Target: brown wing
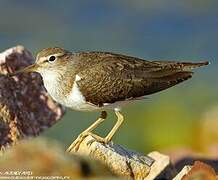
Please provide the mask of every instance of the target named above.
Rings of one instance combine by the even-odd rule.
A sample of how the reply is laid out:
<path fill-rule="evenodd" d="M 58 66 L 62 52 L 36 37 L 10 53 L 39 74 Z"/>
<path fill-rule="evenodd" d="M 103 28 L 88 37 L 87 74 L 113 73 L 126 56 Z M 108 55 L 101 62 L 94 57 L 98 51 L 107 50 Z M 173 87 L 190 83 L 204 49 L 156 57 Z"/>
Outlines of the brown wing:
<path fill-rule="evenodd" d="M 121 101 L 127 99 L 135 98 L 147 95 L 166 89 L 192 77 L 192 72 L 188 71 L 196 67 L 208 64 L 207 62 L 199 63 L 190 63 L 155 61 L 148 61 L 132 57 L 115 54 L 107 53 L 99 53 L 93 52 L 93 57 L 91 51 L 88 56 L 86 52 L 85 54 L 80 54 L 80 57 L 83 62 L 84 67 L 80 69 L 82 69 L 78 74 L 81 78 L 81 80 L 77 82 L 80 89 L 82 93 L 85 97 L 87 101 L 100 106 L 104 103 L 113 103 L 117 101 Z M 87 55 L 87 59 L 85 58 Z"/>

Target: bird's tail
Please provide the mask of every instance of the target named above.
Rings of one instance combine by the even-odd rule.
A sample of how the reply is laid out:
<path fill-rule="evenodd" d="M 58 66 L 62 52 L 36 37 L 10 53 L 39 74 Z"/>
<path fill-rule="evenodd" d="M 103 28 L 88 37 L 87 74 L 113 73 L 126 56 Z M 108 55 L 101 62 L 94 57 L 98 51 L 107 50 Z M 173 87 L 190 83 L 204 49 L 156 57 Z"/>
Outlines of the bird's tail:
<path fill-rule="evenodd" d="M 144 95 L 147 95 L 158 92 L 171 87 L 182 82 L 187 80 L 191 78 L 193 74 L 192 69 L 206 65 L 210 64 L 209 63 L 205 61 L 206 62 L 200 62 L 196 63 L 192 62 L 186 62 L 166 61 L 153 61 L 155 62 L 157 66 L 162 67 L 157 70 L 151 71 L 150 72 L 146 74 L 146 80 L 144 81 L 145 85 Z M 148 87 L 148 83 L 149 81 L 149 85 Z"/>
<path fill-rule="evenodd" d="M 207 61 L 202 61 L 204 62 L 199 62 L 195 63 L 191 62 L 182 62 L 178 64 L 181 64 L 182 68 L 180 69 L 184 69 L 182 70 L 186 71 L 196 68 L 207 65 L 210 63 Z"/>
<path fill-rule="evenodd" d="M 166 67 L 159 71 L 152 74 L 156 74 L 154 76 L 158 81 L 163 83 L 162 87 L 161 88 L 165 89 L 173 86 L 186 80 L 187 80 L 192 77 L 193 73 L 191 70 L 195 68 L 196 68 L 207 65 L 210 63 L 206 61 L 204 62 L 200 62 L 196 63 L 192 62 L 178 62 L 168 61 L 167 63 L 165 60 L 164 64 L 166 62 Z"/>
<path fill-rule="evenodd" d="M 160 77 L 169 76 L 178 72 L 191 72 L 192 69 L 207 65 L 210 63 L 208 61 L 193 63 L 195 62 L 184 62 L 168 61 L 154 61 L 157 63 L 161 65 L 162 67 L 161 69 L 153 72 L 151 74 L 152 77 Z"/>

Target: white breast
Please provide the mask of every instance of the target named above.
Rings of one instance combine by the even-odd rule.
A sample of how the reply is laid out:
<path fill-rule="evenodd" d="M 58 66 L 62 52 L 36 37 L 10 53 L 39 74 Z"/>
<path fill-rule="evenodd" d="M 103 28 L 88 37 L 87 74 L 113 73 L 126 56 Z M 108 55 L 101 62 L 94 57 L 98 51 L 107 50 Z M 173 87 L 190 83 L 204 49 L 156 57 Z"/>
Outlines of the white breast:
<path fill-rule="evenodd" d="M 77 82 L 81 79 L 77 74 L 75 80 L 75 81 L 73 85 L 72 91 L 71 92 L 67 97 L 65 100 L 65 106 L 66 106 L 79 111 L 97 111 L 101 110 L 101 108 L 95 105 L 88 102 L 86 102 L 85 98 L 82 94 L 78 87 Z"/>

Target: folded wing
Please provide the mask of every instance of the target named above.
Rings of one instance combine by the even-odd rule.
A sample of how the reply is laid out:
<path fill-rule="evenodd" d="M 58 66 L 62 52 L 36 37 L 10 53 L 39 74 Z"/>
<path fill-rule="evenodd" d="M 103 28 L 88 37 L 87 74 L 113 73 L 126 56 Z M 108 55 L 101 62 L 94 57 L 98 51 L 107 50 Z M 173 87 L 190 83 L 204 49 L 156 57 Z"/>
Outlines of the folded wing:
<path fill-rule="evenodd" d="M 84 67 L 78 74 L 81 78 L 77 83 L 82 93 L 85 97 L 87 101 L 96 105 L 100 106 L 106 103 L 113 103 L 117 101 L 122 101 L 128 99 L 132 99 L 155 93 L 163 90 L 173 86 L 186 80 L 192 77 L 193 72 L 191 72 L 192 69 L 198 67 L 209 64 L 208 62 L 194 63 L 185 62 L 163 61 L 148 61 L 132 57 L 109 53 L 99 53 L 93 52 L 93 60 L 89 53 L 89 62 L 85 63 L 89 66 Z"/>

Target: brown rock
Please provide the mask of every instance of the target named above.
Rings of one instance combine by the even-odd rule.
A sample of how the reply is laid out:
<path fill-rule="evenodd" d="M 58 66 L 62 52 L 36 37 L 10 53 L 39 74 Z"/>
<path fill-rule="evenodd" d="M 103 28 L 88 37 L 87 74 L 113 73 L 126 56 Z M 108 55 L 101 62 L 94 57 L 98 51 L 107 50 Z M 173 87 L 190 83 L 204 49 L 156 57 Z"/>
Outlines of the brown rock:
<path fill-rule="evenodd" d="M 16 47 L 9 49 L 4 52 L 0 54 L 0 148 L 1 150 L 12 143 L 16 143 L 17 140 L 26 136 L 34 136 L 38 135 L 41 131 L 49 127 L 59 120 L 63 116 L 64 112 L 63 108 L 58 104 L 51 99 L 43 87 L 43 83 L 40 76 L 36 73 L 26 74 L 21 74 L 11 77 L 7 76 L 8 73 L 12 73 L 25 67 L 33 63 L 34 59 L 29 51 L 27 51 L 24 47 L 20 46 L 16 46 Z"/>
<path fill-rule="evenodd" d="M 187 174 L 182 177 L 182 180 L 217 180 L 217 177 L 214 169 L 210 166 L 202 162 L 198 161 L 196 161 L 191 169 Z"/>

